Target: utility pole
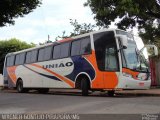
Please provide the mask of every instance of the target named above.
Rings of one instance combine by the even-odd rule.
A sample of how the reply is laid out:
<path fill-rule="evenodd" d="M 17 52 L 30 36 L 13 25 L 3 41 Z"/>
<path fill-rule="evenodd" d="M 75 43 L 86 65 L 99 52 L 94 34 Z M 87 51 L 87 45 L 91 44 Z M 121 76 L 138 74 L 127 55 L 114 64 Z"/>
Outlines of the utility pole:
<path fill-rule="evenodd" d="M 50 36 L 48 34 L 48 41 L 50 41 Z"/>
<path fill-rule="evenodd" d="M 48 39 L 46 43 L 52 43 L 51 39 L 50 41 L 50 36 L 48 34 Z"/>

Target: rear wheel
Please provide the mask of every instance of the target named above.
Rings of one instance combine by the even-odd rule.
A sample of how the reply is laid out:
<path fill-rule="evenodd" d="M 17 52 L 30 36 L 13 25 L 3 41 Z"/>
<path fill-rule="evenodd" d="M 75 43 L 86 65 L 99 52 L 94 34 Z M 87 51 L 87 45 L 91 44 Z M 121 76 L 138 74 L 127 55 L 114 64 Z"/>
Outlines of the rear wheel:
<path fill-rule="evenodd" d="M 28 92 L 30 90 L 23 88 L 23 81 L 22 80 L 18 80 L 17 85 L 16 87 L 18 92 L 21 93 Z"/>
<path fill-rule="evenodd" d="M 82 78 L 81 83 L 82 96 L 88 96 L 89 92 L 89 84 L 87 79 L 86 78 Z"/>
<path fill-rule="evenodd" d="M 48 93 L 49 92 L 49 88 L 42 88 L 37 90 L 39 91 L 37 92 L 42 93 Z"/>
<path fill-rule="evenodd" d="M 113 97 L 115 93 L 115 91 L 113 90 L 109 91 L 108 90 L 108 95 L 109 97 Z"/>

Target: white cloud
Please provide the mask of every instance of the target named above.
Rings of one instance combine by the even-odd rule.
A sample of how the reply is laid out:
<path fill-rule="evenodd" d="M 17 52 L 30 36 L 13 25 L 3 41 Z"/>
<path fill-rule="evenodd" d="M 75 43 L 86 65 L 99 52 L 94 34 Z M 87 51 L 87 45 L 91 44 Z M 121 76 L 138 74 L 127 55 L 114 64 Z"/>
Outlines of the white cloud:
<path fill-rule="evenodd" d="M 35 27 L 44 27 L 44 21 L 40 20 L 35 19 L 31 20 L 28 20 L 27 23 L 32 26 Z"/>
<path fill-rule="evenodd" d="M 89 7 L 84 7 L 83 4 L 87 0 L 61 0 L 57 1 L 50 0 L 47 1 L 47 0 L 42 2 L 44 3 L 43 9 L 44 15 L 45 16 L 56 19 L 65 21 L 71 19 L 76 19 L 81 22 L 86 22 L 86 23 L 90 22 L 89 23 L 94 21 L 93 18 L 91 11 Z M 48 9 L 46 12 L 46 8 Z"/>
<path fill-rule="evenodd" d="M 77 19 L 79 23 L 95 23 L 93 19 L 92 13 L 88 7 L 84 7 L 83 4 L 87 0 L 42 0 L 43 4 L 31 13 L 22 18 L 19 18 L 14 21 L 16 21 L 14 26 L 9 26 L 1 28 L 0 29 L 0 39 L 9 39 L 14 37 L 20 39 L 21 39 L 29 43 L 32 42 L 38 43 L 40 42 L 44 42 L 47 38 L 48 34 L 49 34 L 52 41 L 54 41 L 54 38 L 58 36 L 59 35 L 61 35 L 64 30 L 68 33 L 72 31 L 72 27 L 69 22 L 70 22 L 69 19 Z"/>
<path fill-rule="evenodd" d="M 68 20 L 64 21 L 63 19 L 56 19 L 53 17 L 47 17 L 45 20 L 45 25 L 49 27 L 50 25 L 50 27 L 59 26 L 61 25 L 62 26 L 66 25 L 66 21 Z"/>

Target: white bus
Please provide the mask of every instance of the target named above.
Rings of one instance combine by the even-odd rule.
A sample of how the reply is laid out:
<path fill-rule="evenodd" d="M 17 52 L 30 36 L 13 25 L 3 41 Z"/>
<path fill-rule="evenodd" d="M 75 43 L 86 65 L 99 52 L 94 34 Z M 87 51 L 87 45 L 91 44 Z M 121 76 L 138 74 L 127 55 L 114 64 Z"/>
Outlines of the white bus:
<path fill-rule="evenodd" d="M 132 34 L 118 29 L 105 29 L 98 31 L 89 33 L 77 36 L 73 38 L 66 39 L 52 43 L 37 47 L 20 51 L 7 54 L 5 59 L 4 66 L 4 83 L 10 88 L 16 88 L 19 93 L 26 92 L 32 89 L 36 89 L 42 93 L 47 93 L 50 88 L 72 88 L 81 89 L 84 96 L 88 95 L 88 90 L 94 91 L 98 90 L 102 91 L 107 90 L 109 96 L 113 96 L 115 91 L 115 90 L 136 89 L 149 89 L 151 84 L 150 74 L 149 69 L 149 65 L 145 58 L 143 54 L 138 51 L 136 43 Z"/>

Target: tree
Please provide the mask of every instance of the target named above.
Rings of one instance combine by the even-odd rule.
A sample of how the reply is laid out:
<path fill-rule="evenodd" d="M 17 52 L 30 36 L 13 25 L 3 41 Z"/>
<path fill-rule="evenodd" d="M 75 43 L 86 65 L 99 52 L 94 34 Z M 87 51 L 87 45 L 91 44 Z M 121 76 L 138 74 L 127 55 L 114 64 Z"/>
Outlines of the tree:
<path fill-rule="evenodd" d="M 88 33 L 94 31 L 94 28 L 97 26 L 90 24 L 92 23 L 86 24 L 88 23 L 83 23 L 81 24 L 77 22 L 79 21 L 70 19 L 70 23 L 74 28 L 72 33 L 71 31 L 70 37 L 73 37 L 74 36 L 83 34 Z"/>
<path fill-rule="evenodd" d="M 6 26 L 8 24 L 14 24 L 15 21 L 14 20 L 15 18 L 22 17 L 27 14 L 33 11 L 33 9 L 34 9 L 40 5 L 41 4 L 41 0 L 0 0 L 0 27 Z"/>
<path fill-rule="evenodd" d="M 70 19 L 70 23 L 72 27 L 73 25 L 73 31 L 69 33 L 71 34 L 69 35 L 65 35 L 66 33 L 66 31 L 63 31 L 61 36 L 56 37 L 56 40 L 60 39 L 58 38 L 63 39 L 68 38 L 83 34 L 88 33 L 94 31 L 97 26 L 95 25 L 90 24 L 92 23 L 86 24 L 88 23 L 83 23 L 81 24 L 77 22 L 79 21 Z"/>
<path fill-rule="evenodd" d="M 5 57 L 7 53 L 14 52 L 25 49 L 30 48 L 35 46 L 36 45 L 32 43 L 30 44 L 25 43 L 27 42 L 23 42 L 17 39 L 14 38 L 9 40 L 4 40 L 0 41 L 0 73 L 4 72 L 3 71 L 3 65 Z"/>
<path fill-rule="evenodd" d="M 92 11 L 95 15 L 95 19 L 97 20 L 97 24 L 103 26 L 107 27 L 118 18 L 121 20 L 116 24 L 118 27 L 118 28 L 126 30 L 126 29 L 135 27 L 136 26 L 137 26 L 142 36 L 147 36 L 146 40 L 147 39 L 154 43 L 155 39 L 158 37 L 160 37 L 160 21 L 159 23 L 160 17 L 160 7 L 156 2 L 156 0 L 89 0 L 83 5 L 87 6 L 91 6 L 90 7 Z M 148 36 L 147 35 L 148 33 L 151 34 Z"/>

